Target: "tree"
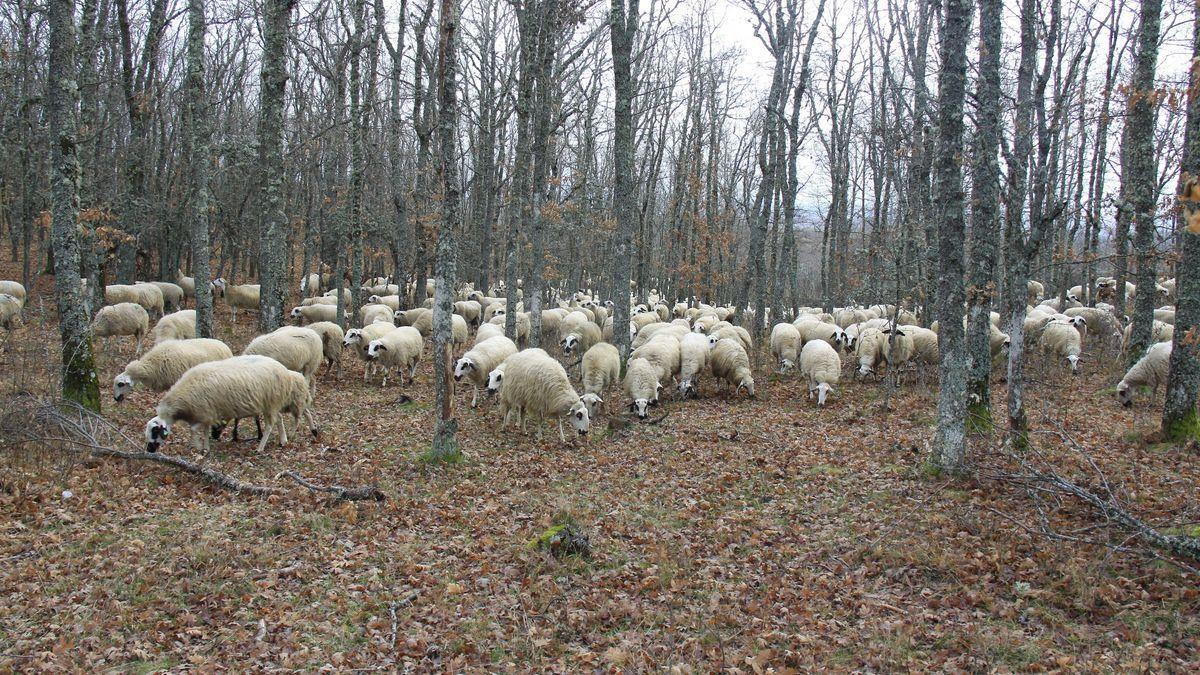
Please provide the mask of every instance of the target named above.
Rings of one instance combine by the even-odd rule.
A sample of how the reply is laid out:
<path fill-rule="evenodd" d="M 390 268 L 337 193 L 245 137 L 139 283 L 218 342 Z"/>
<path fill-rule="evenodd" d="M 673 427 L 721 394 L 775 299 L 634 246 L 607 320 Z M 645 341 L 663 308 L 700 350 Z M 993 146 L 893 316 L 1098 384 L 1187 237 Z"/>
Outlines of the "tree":
<path fill-rule="evenodd" d="M 967 0 L 947 0 L 941 31 L 938 120 L 938 155 L 935 161 L 938 200 L 943 209 L 938 234 L 938 292 L 936 315 L 940 323 L 939 348 L 941 356 L 937 435 L 932 462 L 939 469 L 956 473 L 963 472 L 966 458 L 964 427 L 967 364 L 960 310 L 964 301 L 963 264 L 965 232 L 961 159 L 963 144 L 963 114 L 966 72 L 966 44 L 970 20 Z"/>
<path fill-rule="evenodd" d="M 284 165 L 283 148 L 285 99 L 287 78 L 287 56 L 290 27 L 290 16 L 295 0 L 264 0 L 263 47 L 258 135 L 258 164 L 260 175 L 259 203 L 261 226 L 259 274 L 261 283 L 259 327 L 260 332 L 271 332 L 282 324 L 283 307 L 287 292 L 286 268 L 288 259 L 284 187 L 283 183 Z"/>
<path fill-rule="evenodd" d="M 438 72 L 439 103 L 440 169 L 442 180 L 442 216 L 436 249 L 434 309 L 434 365 L 438 415 L 431 452 L 432 457 L 441 461 L 455 461 L 462 456 L 456 437 L 457 421 L 453 416 L 452 325 L 454 290 L 457 285 L 457 245 L 455 233 L 460 224 L 460 206 L 459 181 L 456 148 L 458 130 L 457 61 L 459 10 L 457 0 L 441 0 Z"/>
<path fill-rule="evenodd" d="M 195 281 L 196 337 L 212 338 L 212 294 L 209 286 L 210 272 L 209 212 L 211 200 L 209 183 L 210 157 L 207 96 L 205 88 L 205 66 L 204 55 L 206 24 L 204 0 L 188 0 L 189 30 L 187 40 L 186 106 L 187 124 L 183 138 L 183 147 L 191 176 L 188 211 L 192 256 L 192 271 Z"/>
<path fill-rule="evenodd" d="M 76 119 L 76 110 L 79 100 L 76 55 L 76 31 L 74 21 L 74 0 L 49 0 L 48 5 L 49 33 L 49 66 L 52 76 L 48 78 L 47 109 L 51 138 L 51 161 L 52 243 L 54 254 L 54 270 L 62 356 L 62 396 L 91 410 L 100 411 L 100 397 L 87 314 L 84 309 L 79 278 L 80 258 L 78 231 L 79 199 L 79 172 Z"/>
<path fill-rule="evenodd" d="M 629 326 L 630 314 L 629 282 L 631 270 L 631 245 L 634 226 L 634 136 L 632 102 L 635 86 L 631 66 L 633 43 L 638 30 L 639 0 L 612 0 L 609 19 L 614 78 L 614 172 L 613 210 L 617 228 L 612 263 L 614 313 L 613 318 L 613 339 L 621 355 L 623 377 L 630 346 Z"/>
<path fill-rule="evenodd" d="M 1200 69 L 1193 65 L 1188 93 L 1185 152 L 1178 190 L 1181 209 L 1180 245 L 1182 256 L 1177 268 L 1175 334 L 1169 367 L 1162 423 L 1163 440 L 1174 441 L 1200 440 L 1200 417 L 1197 412 L 1197 401 L 1200 396 Z M 1197 5 L 1193 25 L 1193 64 L 1200 63 L 1200 5 Z"/>
<path fill-rule="evenodd" d="M 1155 223 L 1158 189 L 1155 154 L 1155 132 L 1157 109 L 1155 78 L 1162 9 L 1162 0 L 1142 0 L 1134 69 L 1129 91 L 1127 129 L 1128 146 L 1123 158 L 1122 189 L 1135 230 L 1134 245 L 1137 263 L 1135 306 L 1133 314 L 1133 328 L 1128 347 L 1131 364 L 1140 358 L 1150 344 L 1154 309 L 1157 302 L 1154 249 Z M 1122 296 L 1123 288 L 1118 286 L 1117 295 Z"/>
<path fill-rule="evenodd" d="M 968 411 L 967 423 L 975 428 L 988 429 L 991 424 L 990 391 L 991 358 L 990 341 L 990 310 L 997 295 L 993 275 L 997 257 L 999 194 L 998 182 L 999 170 L 997 156 L 1000 132 L 1000 71 L 1002 40 L 1002 0 L 980 0 L 980 60 L 976 99 L 977 109 L 972 174 L 972 240 L 967 292 L 968 314 L 967 337 L 968 379 L 967 383 Z"/>

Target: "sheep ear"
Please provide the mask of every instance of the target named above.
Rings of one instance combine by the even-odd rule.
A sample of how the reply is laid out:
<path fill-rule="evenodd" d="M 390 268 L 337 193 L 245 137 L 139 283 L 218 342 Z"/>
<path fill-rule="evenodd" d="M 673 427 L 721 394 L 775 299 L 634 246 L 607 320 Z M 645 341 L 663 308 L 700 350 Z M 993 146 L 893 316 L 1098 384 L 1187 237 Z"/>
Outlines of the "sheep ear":
<path fill-rule="evenodd" d="M 388 349 L 385 345 L 379 344 L 380 345 L 376 345 L 377 349 L 383 351 L 387 351 Z"/>

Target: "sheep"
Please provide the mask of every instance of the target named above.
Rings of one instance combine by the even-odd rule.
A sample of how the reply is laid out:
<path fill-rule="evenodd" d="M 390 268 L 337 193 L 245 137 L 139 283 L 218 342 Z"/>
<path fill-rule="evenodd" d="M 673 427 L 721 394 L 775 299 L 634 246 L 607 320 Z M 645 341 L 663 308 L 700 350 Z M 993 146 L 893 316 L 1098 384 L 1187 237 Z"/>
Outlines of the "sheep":
<path fill-rule="evenodd" d="M 231 321 L 236 321 L 237 309 L 258 310 L 260 305 L 260 285 L 256 284 L 235 285 L 231 286 L 222 278 L 218 279 L 210 283 L 215 296 L 224 298 L 230 309 Z"/>
<path fill-rule="evenodd" d="M 147 284 L 122 285 L 116 284 L 105 287 L 105 304 L 112 305 L 129 302 L 140 305 L 148 312 L 155 316 L 161 316 L 163 312 L 163 294 L 157 287 Z"/>
<path fill-rule="evenodd" d="M 136 303 L 128 302 L 124 302 L 113 305 L 108 305 L 100 309 L 91 325 L 91 330 L 96 337 L 125 336 L 134 336 L 136 345 L 136 353 L 140 354 L 142 347 L 142 339 L 149 329 L 149 317 L 146 309 Z"/>
<path fill-rule="evenodd" d="M 870 374 L 875 374 L 879 365 L 887 360 L 888 336 L 880 329 L 872 327 L 863 330 L 857 336 L 854 350 L 855 356 L 859 364 L 857 375 L 865 377 Z"/>
<path fill-rule="evenodd" d="M 261 356 L 240 356 L 218 361 L 202 363 L 188 370 L 165 394 L 156 409 L 156 416 L 147 422 L 144 432 L 148 452 L 156 452 L 169 436 L 171 427 L 178 421 L 189 423 L 192 429 L 192 443 L 202 454 L 209 450 L 209 430 L 227 420 L 248 417 L 261 417 L 267 422 L 256 452 L 262 452 L 273 430 L 278 426 L 281 447 L 287 444 L 286 426 L 279 417 L 282 412 L 292 413 L 298 425 L 301 417 L 307 418 L 315 435 L 316 431 L 310 411 L 311 395 L 302 375 L 289 370 L 273 359 Z"/>
<path fill-rule="evenodd" d="M 745 350 L 749 352 L 753 350 L 753 342 L 749 333 L 746 329 L 739 326 L 725 326 L 714 330 L 709 333 L 710 340 L 714 337 L 718 339 L 730 338 L 739 341 Z"/>
<path fill-rule="evenodd" d="M 20 299 L 12 295 L 5 293 L 0 293 L 0 325 L 10 332 L 21 323 L 21 314 L 23 306 Z"/>
<path fill-rule="evenodd" d="M 344 305 L 349 306 L 353 301 L 353 291 L 349 288 L 343 287 L 341 294 L 343 303 Z M 332 302 L 330 304 L 336 304 L 338 296 L 338 292 L 337 289 L 331 289 L 323 293 L 323 297 L 330 298 Z"/>
<path fill-rule="evenodd" d="M 469 325 L 474 326 L 480 323 L 482 310 L 480 304 L 475 301 L 465 300 L 467 301 L 459 301 L 454 303 L 453 308 L 454 313 L 464 318 Z"/>
<path fill-rule="evenodd" d="M 451 339 L 454 350 L 460 348 L 466 345 L 469 339 L 469 327 L 466 319 L 460 315 L 456 314 L 451 314 Z"/>
<path fill-rule="evenodd" d="M 591 318 L 585 313 L 579 309 L 575 309 L 564 316 L 558 321 L 558 341 L 560 345 L 564 338 L 572 332 L 578 330 L 581 326 L 592 322 Z"/>
<path fill-rule="evenodd" d="M 585 352 L 593 346 L 601 341 L 601 328 L 589 320 L 580 324 L 560 339 L 560 346 L 564 355 L 569 355 L 576 351 Z"/>
<path fill-rule="evenodd" d="M 1169 342 L 1173 339 L 1174 326 L 1154 319 L 1152 326 L 1151 333 L 1151 339 L 1152 343 Z M 1122 350 L 1127 348 L 1131 339 L 1133 326 L 1131 322 L 1124 330 L 1122 336 Z"/>
<path fill-rule="evenodd" d="M 1039 340 L 1043 354 L 1052 354 L 1066 359 L 1070 363 L 1072 374 L 1079 374 L 1078 362 L 1081 349 L 1081 335 L 1071 322 L 1056 319 L 1046 323 Z"/>
<path fill-rule="evenodd" d="M 719 340 L 713 348 L 710 357 L 710 368 L 713 375 L 718 381 L 718 389 L 722 380 L 736 386 L 736 392 L 745 389 L 752 399 L 755 395 L 754 383 L 747 353 L 740 342 L 728 338 Z"/>
<path fill-rule="evenodd" d="M 712 346 L 706 336 L 689 332 L 680 338 L 679 342 L 680 352 L 680 365 L 677 390 L 682 398 L 698 395 L 700 383 L 699 379 L 701 375 L 708 367 L 709 358 Z"/>
<path fill-rule="evenodd" d="M 559 331 L 559 327 L 562 319 L 570 313 L 566 308 L 551 308 L 542 311 L 541 316 L 541 338 L 542 342 L 547 344 L 558 341 Z"/>
<path fill-rule="evenodd" d="M 173 340 L 191 339 L 196 337 L 196 310 L 180 310 L 164 316 L 156 323 L 152 331 L 155 345 L 168 341 Z"/>
<path fill-rule="evenodd" d="M 505 301 L 502 299 L 497 299 L 496 301 L 489 304 L 483 308 L 482 321 L 489 322 L 497 315 L 503 316 L 506 311 Z"/>
<path fill-rule="evenodd" d="M 404 369 L 408 370 L 409 385 L 414 382 L 415 374 L 424 346 L 424 341 L 419 331 L 412 327 L 398 327 L 371 341 L 367 348 L 367 357 L 372 363 L 383 369 L 384 375 L 381 386 L 386 387 L 389 370 L 394 367 L 400 370 L 400 378 L 403 383 Z"/>
<path fill-rule="evenodd" d="M 491 323 L 479 324 L 479 329 L 475 331 L 475 345 L 490 338 L 494 338 L 498 335 L 504 335 L 504 327 Z"/>
<path fill-rule="evenodd" d="M 368 304 L 363 306 L 359 310 L 359 314 L 360 324 L 364 326 L 379 321 L 383 321 L 389 323 L 393 322 L 393 310 L 385 304 Z"/>
<path fill-rule="evenodd" d="M 516 342 L 520 345 L 524 345 L 528 340 L 531 329 L 530 314 L 523 312 L 519 312 L 516 317 L 516 329 L 517 337 Z M 505 314 L 497 314 L 489 323 L 503 327 L 505 324 Z"/>
<path fill-rule="evenodd" d="M 164 304 L 164 311 L 168 310 L 175 311 L 182 307 L 185 297 L 183 288 L 179 285 L 174 283 L 161 281 L 144 282 L 155 287 L 162 293 Z"/>
<path fill-rule="evenodd" d="M 902 331 L 911 339 L 913 346 L 913 356 L 926 364 L 935 365 L 940 363 L 940 353 L 938 343 L 938 335 L 929 329 L 917 326 L 905 326 Z"/>
<path fill-rule="evenodd" d="M 630 399 L 629 410 L 637 415 L 639 419 L 646 419 L 650 407 L 658 406 L 659 396 L 662 386 L 658 375 L 659 369 L 646 359 L 634 357 L 628 362 L 623 388 L 626 395 Z"/>
<path fill-rule="evenodd" d="M 665 381 L 680 374 L 681 362 L 680 344 L 678 339 L 669 335 L 659 335 L 631 353 L 630 358 L 643 358 L 649 361 L 657 370 L 657 374 L 660 381 Z"/>
<path fill-rule="evenodd" d="M 386 305 L 393 312 L 399 309 L 400 301 L 400 295 L 383 295 L 373 294 L 366 300 L 370 304 L 379 304 Z"/>
<path fill-rule="evenodd" d="M 820 340 L 815 340 L 805 344 L 801 350 L 800 357 L 800 374 L 807 379 L 809 399 L 816 391 L 818 406 L 824 406 L 828 394 L 839 381 L 841 369 L 841 359 L 836 349 L 824 341 Z"/>
<path fill-rule="evenodd" d="M 431 314 L 432 310 L 424 308 L 414 308 L 407 310 L 398 310 L 393 313 L 394 323 L 398 326 L 411 326 L 419 319 L 427 314 Z M 430 318 L 430 328 L 432 325 L 432 319 Z"/>
<path fill-rule="evenodd" d="M 373 285 L 364 285 L 360 287 L 360 290 L 367 293 L 377 295 L 398 295 L 399 291 L 399 286 L 395 284 L 380 283 Z"/>
<path fill-rule="evenodd" d="M 500 391 L 501 411 L 507 426 L 509 412 L 516 411 L 523 432 L 525 421 L 531 416 L 542 417 L 550 414 L 558 417 L 560 440 L 565 443 L 562 427 L 562 418 L 568 418 L 572 427 L 581 435 L 586 435 L 590 427 L 590 416 L 586 405 L 572 388 L 564 368 L 543 350 L 534 348 L 525 350 L 511 356 L 505 361 L 504 384 Z"/>
<path fill-rule="evenodd" d="M 319 305 L 326 306 L 332 306 L 336 307 L 337 303 L 337 298 L 323 295 L 321 296 L 310 297 L 302 299 L 299 306 L 315 306 Z"/>
<path fill-rule="evenodd" d="M 588 349 L 582 357 L 582 383 L 585 396 L 590 395 L 596 396 L 599 403 L 603 403 L 603 397 L 611 385 L 620 379 L 620 357 L 617 348 L 613 345 L 606 342 L 598 342 Z M 589 414 L 595 417 L 595 408 L 589 404 Z"/>
<path fill-rule="evenodd" d="M 656 313 L 641 313 L 630 317 L 630 322 L 631 326 L 635 326 L 637 331 L 644 327 L 652 323 L 659 322 L 660 318 Z"/>
<path fill-rule="evenodd" d="M 8 295 L 16 299 L 23 308 L 27 296 L 25 287 L 20 282 L 5 280 L 0 280 L 0 294 Z"/>
<path fill-rule="evenodd" d="M 1161 342 L 1153 345 L 1127 372 L 1117 387 L 1117 396 L 1120 403 L 1125 407 L 1132 407 L 1134 387 L 1148 385 L 1151 389 L 1152 402 L 1156 395 L 1157 389 L 1160 383 L 1166 382 L 1168 374 L 1170 357 L 1173 346 L 1173 342 Z"/>
<path fill-rule="evenodd" d="M 175 283 L 182 289 L 185 298 L 195 298 L 195 281 L 194 277 L 185 276 L 181 269 L 177 269 Z"/>
<path fill-rule="evenodd" d="M 302 374 L 315 397 L 316 391 L 315 374 L 324 358 L 323 340 L 321 336 L 311 329 L 291 326 L 284 326 L 272 332 L 258 336 L 251 341 L 243 351 L 243 355 L 259 355 L 273 358 L 289 369 Z"/>
<path fill-rule="evenodd" d="M 1115 316 L 1109 311 L 1091 307 L 1068 308 L 1064 313 L 1067 317 L 1082 317 L 1089 332 L 1119 341 L 1121 337 L 1121 331 L 1119 323 Z"/>
<path fill-rule="evenodd" d="M 300 325 L 316 322 L 335 322 L 337 317 L 337 309 L 335 305 L 323 304 L 314 304 L 306 306 L 298 306 L 293 308 L 290 313 L 291 318 L 296 321 Z"/>
<path fill-rule="evenodd" d="M 342 347 L 353 346 L 361 360 L 368 361 L 367 350 L 371 341 L 379 338 L 397 328 L 393 325 L 385 323 L 374 323 L 364 327 L 346 331 Z M 367 362 L 364 374 L 364 382 L 367 382 L 370 376 L 375 370 L 374 364 Z"/>
<path fill-rule="evenodd" d="M 803 344 L 813 340 L 822 340 L 828 343 L 836 349 L 854 349 L 847 332 L 835 324 L 816 320 L 794 323 L 801 335 Z"/>
<path fill-rule="evenodd" d="M 167 341 L 148 350 L 141 358 L 130 362 L 113 380 L 113 394 L 115 401 L 122 402 L 135 386 L 141 385 L 154 392 L 166 391 L 173 385 L 191 368 L 202 363 L 232 358 L 233 354 L 227 345 L 216 339 L 193 338 Z"/>
<path fill-rule="evenodd" d="M 1040 301 L 1044 298 L 1045 288 L 1043 284 L 1034 280 L 1027 280 L 1027 301 L 1030 305 Z"/>
<path fill-rule="evenodd" d="M 500 393 L 503 382 L 503 375 L 506 362 L 499 365 L 490 372 L 487 377 L 487 382 L 485 390 L 486 395 L 490 396 Z"/>
<path fill-rule="evenodd" d="M 489 374 L 510 356 L 518 351 L 514 342 L 502 335 L 498 335 L 478 343 L 455 363 L 454 377 L 457 382 L 466 376 L 473 385 L 472 409 L 476 407 L 480 387 L 486 387 Z"/>
<path fill-rule="evenodd" d="M 327 366 L 326 375 L 336 366 L 340 366 L 340 360 L 343 347 L 344 332 L 339 324 L 328 321 L 310 323 L 307 328 L 315 332 L 321 337 L 323 357 Z"/>
<path fill-rule="evenodd" d="M 720 320 L 714 315 L 698 316 L 693 323 L 693 332 L 708 334 Z"/>
<path fill-rule="evenodd" d="M 1154 319 L 1166 324 L 1174 325 L 1175 323 L 1176 312 L 1174 308 L 1166 307 L 1153 310 Z"/>
<path fill-rule="evenodd" d="M 659 331 L 671 327 L 672 324 L 661 322 L 655 322 L 642 327 L 633 337 L 631 347 L 635 349 L 643 345 L 656 335 Z M 688 330 L 692 330 L 690 327 Z"/>

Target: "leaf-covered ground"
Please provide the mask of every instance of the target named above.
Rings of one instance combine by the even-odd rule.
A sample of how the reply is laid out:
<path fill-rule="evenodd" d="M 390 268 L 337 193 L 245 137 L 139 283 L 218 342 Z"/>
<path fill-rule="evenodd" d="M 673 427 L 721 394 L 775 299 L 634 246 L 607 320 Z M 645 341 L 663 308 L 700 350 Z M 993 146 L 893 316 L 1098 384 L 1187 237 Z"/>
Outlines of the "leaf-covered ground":
<path fill-rule="evenodd" d="M 856 670 L 1194 670 L 1200 666 L 1200 596 L 1196 579 L 1159 560 L 1031 535 L 1040 517 L 1023 491 L 993 480 L 953 481 L 925 471 L 936 396 L 918 381 L 902 386 L 883 413 L 884 384 L 845 382 L 828 408 L 816 410 L 796 377 L 776 378 L 761 360 L 758 399 L 731 398 L 707 385 L 702 400 L 666 403 L 667 417 L 657 424 L 598 422 L 590 443 L 563 447 L 549 425 L 542 440 L 502 431 L 492 402 L 470 411 L 468 390 L 457 396 L 465 463 L 445 467 L 420 461 L 432 431 L 432 376 L 425 362 L 415 387 L 363 385 L 361 365 L 348 353 L 340 381 L 322 379 L 315 408 L 324 434 L 253 455 L 253 440 L 219 442 L 204 462 L 247 481 L 289 487 L 277 474 L 291 468 L 320 483 L 378 484 L 386 502 L 336 503 L 298 489 L 265 499 L 234 495 L 157 465 L 111 460 L 72 461 L 0 451 L 0 670 L 294 669 L 456 671 L 670 670 L 674 672 Z M 1156 420 L 1146 405 L 1122 410 L 1107 391 L 1118 379 L 1110 358 L 1092 349 L 1083 377 L 1052 368 L 1031 391 L 1035 427 L 1064 432 L 1101 468 L 1132 510 L 1154 523 L 1196 523 L 1200 452 L 1146 442 Z M 38 390 L 55 361 L 56 332 L 43 278 L 24 327 L 6 343 L 2 356 L 2 391 Z M 106 414 L 137 440 L 157 396 L 140 390 L 119 407 L 111 404 L 111 378 L 132 355 L 128 337 L 101 348 Z M 592 559 L 556 559 L 528 544 L 555 523 L 576 522 L 590 537 Z M 1086 458 L 1054 434 L 1036 434 L 1036 446 L 1066 475 L 1088 477 Z M 1045 516 L 1054 528 L 1075 533 L 1096 522 L 1084 508 L 1065 500 Z M 217 311 L 222 333 L 236 351 L 252 337 L 249 316 L 230 335 L 227 309 Z M 183 426 L 165 451 L 190 457 Z M 985 440 L 979 453 L 982 463 L 1004 463 Z"/>

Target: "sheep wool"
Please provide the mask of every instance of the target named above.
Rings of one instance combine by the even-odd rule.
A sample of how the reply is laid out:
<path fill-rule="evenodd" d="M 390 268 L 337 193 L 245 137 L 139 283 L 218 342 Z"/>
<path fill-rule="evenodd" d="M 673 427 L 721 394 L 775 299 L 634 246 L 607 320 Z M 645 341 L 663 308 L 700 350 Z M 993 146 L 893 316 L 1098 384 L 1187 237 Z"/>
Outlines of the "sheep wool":
<path fill-rule="evenodd" d="M 558 418 L 559 424 L 560 440 L 565 443 L 562 427 L 562 418 L 568 419 L 572 427 L 582 436 L 590 429 L 590 416 L 586 406 L 572 387 L 563 366 L 541 349 L 525 349 L 511 356 L 505 361 L 504 384 L 500 391 L 501 412 L 507 425 L 509 412 L 516 412 L 523 430 L 526 419 L 532 416 L 540 418 L 550 415 Z"/>
<path fill-rule="evenodd" d="M 367 350 L 371 341 L 375 340 L 396 329 L 393 325 L 385 323 L 374 323 L 364 327 L 346 331 L 342 347 L 353 346 L 361 360 L 368 362 L 364 375 L 364 382 L 368 381 L 371 375 L 376 368 L 367 355 Z"/>
<path fill-rule="evenodd" d="M 699 389 L 699 378 L 708 367 L 708 363 L 711 347 L 708 339 L 703 335 L 688 333 L 679 340 L 680 356 L 680 366 L 678 388 L 680 395 L 684 397 L 698 395 Z"/>
<path fill-rule="evenodd" d="M 659 381 L 665 381 L 679 374 L 681 366 L 681 356 L 679 340 L 670 335 L 660 335 L 651 340 L 641 347 L 632 351 L 630 358 L 642 358 L 647 360 L 655 367 Z"/>
<path fill-rule="evenodd" d="M 6 330 L 11 331 L 21 322 L 21 313 L 23 306 L 19 298 L 6 293 L 0 293 L 0 326 L 3 326 Z"/>
<path fill-rule="evenodd" d="M 477 345 L 490 338 L 504 335 L 503 328 L 494 324 L 484 323 L 479 326 L 476 333 L 474 345 Z"/>
<path fill-rule="evenodd" d="M 182 270 L 177 269 L 175 283 L 183 290 L 185 298 L 195 298 L 195 281 L 194 277 L 185 276 Z"/>
<path fill-rule="evenodd" d="M 162 293 L 164 304 L 164 310 L 176 311 L 182 306 L 185 296 L 183 288 L 177 284 L 169 282 L 159 281 L 145 282 L 154 286 Z"/>
<path fill-rule="evenodd" d="M 606 342 L 598 342 L 588 349 L 582 357 L 582 381 L 584 393 L 590 394 L 603 395 L 611 385 L 618 381 L 620 368 L 620 359 L 618 350 L 615 346 Z"/>
<path fill-rule="evenodd" d="M 157 322 L 152 332 L 155 345 L 171 340 L 180 340 L 196 338 L 196 310 L 180 310 L 164 316 Z"/>
<path fill-rule="evenodd" d="M 328 304 L 314 304 L 306 306 L 298 306 L 292 309 L 290 316 L 301 325 L 303 325 L 314 322 L 332 322 L 336 321 L 337 310 L 336 305 Z"/>
<path fill-rule="evenodd" d="M 745 389 L 750 397 L 755 397 L 754 382 L 747 354 L 740 342 L 730 339 L 721 339 L 713 347 L 710 356 L 710 368 L 714 377 L 735 386 L 738 391 Z"/>
<path fill-rule="evenodd" d="M 343 347 L 344 332 L 338 324 L 330 321 L 321 321 L 309 324 L 307 328 L 315 332 L 321 337 L 323 356 L 327 366 L 326 374 L 337 365 L 339 365 Z"/>
<path fill-rule="evenodd" d="M 16 299 L 23 307 L 27 298 L 25 286 L 18 282 L 9 280 L 0 280 L 0 294 L 8 295 Z"/>
<path fill-rule="evenodd" d="M 1168 374 L 1170 357 L 1172 350 L 1172 342 L 1161 342 L 1153 345 L 1127 372 L 1117 387 L 1117 394 L 1119 402 L 1126 407 L 1132 407 L 1134 387 L 1141 386 L 1150 386 L 1153 399 L 1160 384 L 1166 382 Z"/>
<path fill-rule="evenodd" d="M 364 326 L 379 321 L 383 321 L 389 323 L 393 323 L 393 314 L 394 310 L 383 304 L 368 304 L 362 306 L 359 310 L 359 314 L 360 324 Z"/>
<path fill-rule="evenodd" d="M 501 334 L 478 343 L 455 363 L 454 377 L 457 382 L 466 376 L 473 386 L 472 408 L 476 407 L 478 399 L 479 389 L 486 386 L 489 374 L 509 357 L 517 352 L 517 347 L 511 340 Z"/>
<path fill-rule="evenodd" d="M 1075 326 L 1067 321 L 1053 320 L 1045 325 L 1039 340 L 1043 354 L 1050 354 L 1066 359 L 1070 364 L 1072 373 L 1079 374 L 1078 362 L 1081 349 L 1081 337 Z"/>
<path fill-rule="evenodd" d="M 648 413 L 649 408 L 658 405 L 660 392 L 662 385 L 658 376 L 658 369 L 647 359 L 634 357 L 628 362 L 623 388 L 626 395 L 630 400 L 629 410 L 634 413 L 641 419 L 645 419 Z"/>
<path fill-rule="evenodd" d="M 192 443 L 201 453 L 209 450 L 209 430 L 224 421 L 248 417 L 261 417 L 264 421 L 263 435 L 256 451 L 261 453 L 273 431 L 278 428 L 281 447 L 287 443 L 286 427 L 279 416 L 285 412 L 293 415 L 298 425 L 301 417 L 306 417 L 314 427 L 310 411 L 311 395 L 303 376 L 286 368 L 272 358 L 250 355 L 203 363 L 188 370 L 164 395 L 156 409 L 156 416 L 147 422 L 144 433 L 148 452 L 156 452 L 167 438 L 174 423 L 185 422 L 192 427 Z"/>
<path fill-rule="evenodd" d="M 272 332 L 254 338 L 244 350 L 242 355 L 259 355 L 273 358 L 289 369 L 302 374 L 311 391 L 315 396 L 316 387 L 315 374 L 324 358 L 322 340 L 320 335 L 308 328 L 291 326 L 284 326 Z"/>
<path fill-rule="evenodd" d="M 129 302 L 124 302 L 113 305 L 108 305 L 99 309 L 91 326 L 94 335 L 98 337 L 131 336 L 135 338 L 137 353 L 141 353 L 142 339 L 149 329 L 149 316 L 145 308 L 138 304 Z"/>
<path fill-rule="evenodd" d="M 367 357 L 370 362 L 385 371 L 381 386 L 386 387 L 389 372 L 394 368 L 398 370 L 402 382 L 405 369 L 408 371 L 408 378 L 410 385 L 414 380 L 415 372 L 424 348 L 424 341 L 419 331 L 412 327 L 398 327 L 373 340 L 368 344 Z"/>
<path fill-rule="evenodd" d="M 818 406 L 823 406 L 829 393 L 839 381 L 841 370 L 841 360 L 837 350 L 827 343 L 821 340 L 815 340 L 805 344 L 800 353 L 800 373 L 807 381 L 810 400 L 816 391 Z"/>
<path fill-rule="evenodd" d="M 141 385 L 154 392 L 165 391 L 175 384 L 185 372 L 198 364 L 232 358 L 233 354 L 226 344 L 217 339 L 174 339 L 154 346 L 139 359 L 129 362 L 123 371 L 113 379 L 113 394 L 116 401 L 121 402 L 135 386 Z"/>

